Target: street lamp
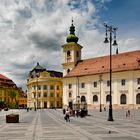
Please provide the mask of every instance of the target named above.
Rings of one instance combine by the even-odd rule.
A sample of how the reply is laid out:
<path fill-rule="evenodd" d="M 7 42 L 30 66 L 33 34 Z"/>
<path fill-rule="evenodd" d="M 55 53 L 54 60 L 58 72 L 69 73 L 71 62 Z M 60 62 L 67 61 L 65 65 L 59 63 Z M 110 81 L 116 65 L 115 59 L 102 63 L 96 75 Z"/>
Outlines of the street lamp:
<path fill-rule="evenodd" d="M 38 110 L 38 78 L 40 77 L 40 73 L 38 71 L 36 74 L 37 81 L 37 85 L 36 96 L 36 104 Z M 35 110 L 36 112 L 36 109 Z"/>
<path fill-rule="evenodd" d="M 105 39 L 104 43 L 110 43 L 110 97 L 109 112 L 108 121 L 113 121 L 112 105 L 112 98 L 111 94 L 112 90 L 112 44 L 113 46 L 117 46 L 118 45 L 116 41 L 116 32 L 117 28 L 113 28 L 112 26 L 108 26 L 107 24 L 104 24 L 105 28 L 106 28 Z M 114 34 L 114 40 L 113 45 L 112 43 L 113 37 L 112 39 L 112 34 Z M 107 34 L 109 31 L 109 42 L 108 39 L 108 34 Z"/>
<path fill-rule="evenodd" d="M 101 101 L 101 85 L 102 79 L 102 75 L 99 75 L 99 79 L 100 87 L 100 112 L 102 112 L 102 108 Z"/>
<path fill-rule="evenodd" d="M 79 111 L 80 107 L 80 96 L 78 94 L 77 99 L 77 108 Z"/>

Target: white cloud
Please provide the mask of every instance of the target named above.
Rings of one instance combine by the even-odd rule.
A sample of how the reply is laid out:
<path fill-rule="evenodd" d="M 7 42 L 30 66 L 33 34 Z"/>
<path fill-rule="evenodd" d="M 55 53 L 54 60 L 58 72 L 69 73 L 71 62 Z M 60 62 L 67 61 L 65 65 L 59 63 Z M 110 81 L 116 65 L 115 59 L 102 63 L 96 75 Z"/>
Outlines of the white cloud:
<path fill-rule="evenodd" d="M 0 9 L 0 57 L 1 57 L 0 61 L 1 73 L 8 77 L 13 79 L 18 86 L 25 86 L 28 73 L 39 61 L 41 65 L 46 66 L 47 69 L 62 70 L 61 64 L 62 62 L 62 50 L 61 46 L 65 43 L 66 37 L 69 33 L 69 29 L 71 22 L 72 16 L 74 19 L 74 24 L 76 28 L 76 34 L 79 38 L 79 42 L 83 47 L 83 58 L 87 58 L 96 56 L 108 51 L 107 47 L 102 43 L 104 39 L 104 34 L 100 33 L 95 27 L 96 24 L 100 24 L 97 18 L 93 18 L 94 15 L 97 9 L 96 8 L 92 1 L 80 0 L 79 1 L 73 0 L 36 0 L 1 0 Z M 124 45 L 122 40 L 121 42 L 122 46 L 127 45 L 127 41 Z"/>
<path fill-rule="evenodd" d="M 120 52 L 131 51 L 140 49 L 139 48 L 140 40 L 139 40 L 136 38 L 125 38 L 127 39 L 123 39 L 119 40 L 118 45 L 119 43 L 119 48 Z"/>

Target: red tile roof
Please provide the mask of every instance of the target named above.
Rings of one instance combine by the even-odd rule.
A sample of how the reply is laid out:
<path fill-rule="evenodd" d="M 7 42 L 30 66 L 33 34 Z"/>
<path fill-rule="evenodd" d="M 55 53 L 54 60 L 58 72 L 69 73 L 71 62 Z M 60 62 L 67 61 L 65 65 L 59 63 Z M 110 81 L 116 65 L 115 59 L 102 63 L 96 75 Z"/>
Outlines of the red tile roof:
<path fill-rule="evenodd" d="M 64 77 L 74 77 L 79 76 L 92 75 L 96 74 L 105 73 L 109 72 L 110 64 L 110 56 L 101 56 L 103 57 L 99 57 L 83 60 L 81 60 L 68 74 Z M 114 72 L 130 70 L 136 69 L 140 69 L 140 50 L 137 51 L 129 52 L 117 54 L 116 55 L 112 55 L 112 71 Z"/>
<path fill-rule="evenodd" d="M 8 80 L 12 80 L 10 79 L 5 76 L 1 74 L 0 75 L 0 79 Z"/>

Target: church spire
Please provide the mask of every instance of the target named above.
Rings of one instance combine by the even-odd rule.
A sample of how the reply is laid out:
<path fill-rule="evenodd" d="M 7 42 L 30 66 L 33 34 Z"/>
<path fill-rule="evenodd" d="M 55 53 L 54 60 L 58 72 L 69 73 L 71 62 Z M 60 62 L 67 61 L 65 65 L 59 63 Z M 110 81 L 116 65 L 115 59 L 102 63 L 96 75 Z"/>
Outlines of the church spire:
<path fill-rule="evenodd" d="M 73 24 L 73 17 L 72 19 L 72 23 L 70 29 L 70 34 L 76 35 L 75 34 L 75 26 Z"/>
<path fill-rule="evenodd" d="M 69 29 L 70 33 L 69 35 L 68 35 L 66 40 L 68 43 L 73 42 L 77 43 L 78 42 L 78 38 L 75 34 L 75 26 L 73 24 L 73 20 L 72 18 L 72 23 L 70 27 L 70 31 Z"/>

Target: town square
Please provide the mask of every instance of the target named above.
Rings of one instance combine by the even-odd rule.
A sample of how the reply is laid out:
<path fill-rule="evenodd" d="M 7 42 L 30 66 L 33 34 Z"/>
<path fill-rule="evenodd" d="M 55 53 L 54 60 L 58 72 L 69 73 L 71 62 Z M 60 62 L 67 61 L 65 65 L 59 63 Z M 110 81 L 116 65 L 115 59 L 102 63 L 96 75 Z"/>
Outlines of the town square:
<path fill-rule="evenodd" d="M 62 109 L 54 110 L 56 109 L 39 109 L 36 111 L 33 110 L 28 112 L 25 110 L 14 110 L 14 112 L 17 112 L 20 116 L 20 118 L 19 123 L 5 123 L 5 114 L 8 114 L 8 112 L 1 112 L 0 117 L 0 139 L 5 140 L 72 140 L 70 139 L 79 140 L 113 140 L 111 139 L 118 140 L 139 140 L 140 138 L 140 111 L 135 110 L 131 110 L 131 115 L 130 117 L 126 117 L 126 110 L 120 110 L 114 111 L 114 120 L 113 122 L 109 121 L 107 121 L 108 115 L 108 111 L 99 112 L 99 110 L 89 110 L 89 115 L 83 118 L 74 116 L 70 117 L 70 122 L 66 122 L 64 119 L 64 115 L 63 114 Z"/>

